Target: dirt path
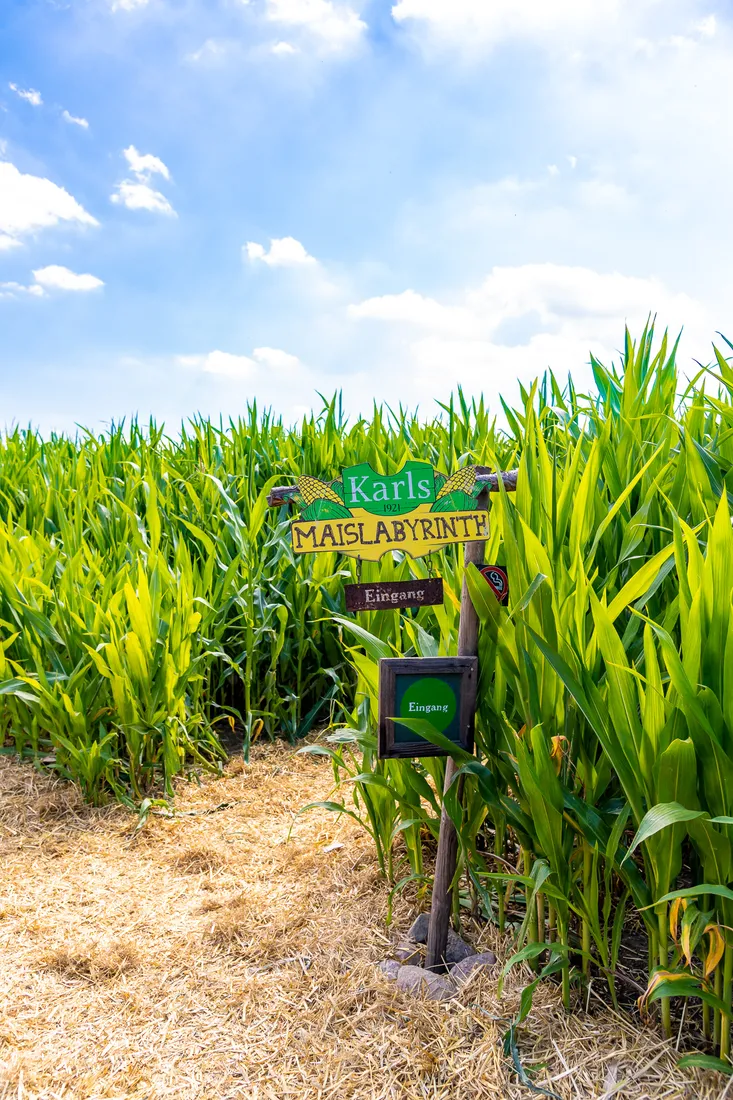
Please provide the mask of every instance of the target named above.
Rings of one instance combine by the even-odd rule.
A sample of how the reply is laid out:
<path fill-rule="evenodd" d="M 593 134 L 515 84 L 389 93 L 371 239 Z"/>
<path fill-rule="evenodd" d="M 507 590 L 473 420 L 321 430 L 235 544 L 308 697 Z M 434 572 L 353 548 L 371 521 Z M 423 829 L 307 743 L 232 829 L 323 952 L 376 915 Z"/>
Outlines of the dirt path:
<path fill-rule="evenodd" d="M 0 1091 L 3 1100 L 128 1100 L 250 1098 L 254 1100 L 424 1100 L 528 1097 L 500 1049 L 504 1026 L 490 1017 L 516 1011 L 521 975 L 497 1003 L 496 976 L 482 976 L 468 986 L 459 1001 L 437 1006 L 403 998 L 377 971 L 373 962 L 389 953 L 389 943 L 414 915 L 413 903 L 398 902 L 392 932 L 385 927 L 387 888 L 378 876 L 369 839 L 352 823 L 321 812 L 298 818 L 288 841 L 294 813 L 307 801 L 327 797 L 332 773 L 323 763 L 278 745 L 258 750 L 250 768 L 233 762 L 224 780 L 182 786 L 178 800 L 176 820 L 153 817 L 132 843 L 133 817 L 116 807 L 96 811 L 82 805 L 75 792 L 7 759 L 0 761 Z M 653 1034 L 607 1012 L 564 1018 L 552 989 L 543 989 L 519 1040 L 524 1063 L 538 1068 L 534 1080 L 564 1098 L 720 1098 L 720 1079 L 674 1070 L 675 1054 Z M 235 803 L 224 810 L 200 815 L 224 802 Z"/>

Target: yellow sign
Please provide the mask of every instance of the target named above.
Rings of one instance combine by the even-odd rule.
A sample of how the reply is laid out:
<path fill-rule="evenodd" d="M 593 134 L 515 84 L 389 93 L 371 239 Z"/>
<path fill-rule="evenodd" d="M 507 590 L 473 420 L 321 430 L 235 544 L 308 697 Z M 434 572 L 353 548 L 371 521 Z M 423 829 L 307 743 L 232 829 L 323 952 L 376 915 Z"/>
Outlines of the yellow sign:
<path fill-rule="evenodd" d="M 337 552 L 375 562 L 388 551 L 399 550 L 418 558 L 453 543 L 487 540 L 489 536 L 488 513 L 481 510 L 468 510 L 435 512 L 429 503 L 420 506 L 399 518 L 372 514 L 364 509 L 352 507 L 349 517 L 319 520 L 298 520 L 291 524 L 292 543 L 295 553 Z"/>

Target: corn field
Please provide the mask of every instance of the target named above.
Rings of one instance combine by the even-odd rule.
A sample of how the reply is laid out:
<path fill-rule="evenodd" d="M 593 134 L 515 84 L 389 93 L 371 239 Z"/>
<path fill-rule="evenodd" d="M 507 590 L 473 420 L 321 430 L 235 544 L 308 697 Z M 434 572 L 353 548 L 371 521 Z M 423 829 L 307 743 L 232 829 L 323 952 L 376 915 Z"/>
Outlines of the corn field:
<path fill-rule="evenodd" d="M 292 429 L 254 407 L 227 425 L 195 420 L 170 437 L 152 422 L 69 439 L 15 430 L 0 441 L 0 751 L 30 758 L 77 782 L 94 805 L 114 796 L 132 807 L 161 793 L 172 796 L 174 777 L 220 767 L 227 742 L 283 735 L 295 742 L 316 727 L 326 732 L 303 750 L 331 758 L 336 789 L 326 808 L 355 817 L 372 837 L 380 867 L 398 891 L 411 883 L 426 892 L 443 801 L 443 759 L 378 761 L 375 751 L 379 658 L 455 653 L 463 569 L 461 547 L 415 562 L 396 554 L 361 567 L 361 580 L 400 580 L 437 571 L 445 580 L 445 604 L 410 612 L 372 611 L 347 620 L 343 611 L 343 583 L 356 579 L 357 564 L 328 553 L 295 558 L 289 545 L 287 508 L 267 510 L 268 489 L 306 474 L 329 481 L 345 466 L 367 461 L 378 473 L 394 473 L 408 459 L 423 459 L 448 475 L 468 462 L 518 472 L 517 493 L 493 493 L 486 560 L 507 568 L 510 604 L 501 608 L 473 565 L 465 578 L 481 621 L 476 756 L 459 758 L 460 769 L 444 801 L 460 835 L 453 919 L 469 911 L 515 933 L 517 960 L 529 960 L 537 974 L 522 1003 L 526 1014 L 535 982 L 555 976 L 567 1007 L 589 980 L 604 981 L 614 1005 L 620 998 L 620 958 L 629 928 L 647 952 L 641 1009 L 658 1003 L 662 1029 L 669 1035 L 680 998 L 700 1026 L 704 1048 L 729 1066 L 733 973 L 733 563 L 733 370 L 724 351 L 690 383 L 681 384 L 673 348 L 647 329 L 635 344 L 628 334 L 619 368 L 592 361 L 595 391 L 585 396 L 550 374 L 521 395 L 520 408 L 492 410 L 459 394 L 433 420 L 375 407 L 370 419 L 348 423 L 337 398 Z"/>
<path fill-rule="evenodd" d="M 506 567 L 510 581 L 509 606 L 501 608 L 474 565 L 468 567 L 466 582 L 481 621 L 476 755 L 464 757 L 444 802 L 459 835 L 459 866 L 454 885 L 454 924 L 469 910 L 516 932 L 518 950 L 509 963 L 531 960 L 539 976 L 526 991 L 518 1023 L 529 1010 L 535 982 L 556 975 L 569 1008 L 574 987 L 601 978 L 614 1005 L 619 1004 L 619 957 L 630 928 L 647 955 L 639 1006 L 644 1014 L 658 1001 L 662 1029 L 671 1035 L 673 1000 L 694 1001 L 707 1054 L 691 1055 L 687 1063 L 729 1070 L 733 945 L 733 597 L 733 370 L 722 353 L 682 391 L 673 348 L 664 339 L 655 354 L 650 329 L 634 344 L 628 335 L 622 365 L 617 371 L 592 362 L 597 393 L 586 397 L 548 377 L 523 395 L 522 409 L 503 409 L 509 431 L 476 432 L 462 455 L 497 470 L 518 466 L 516 495 L 502 490 L 492 500 L 486 560 Z M 353 718 L 309 750 L 330 755 L 341 799 L 325 805 L 356 816 L 373 838 L 381 866 L 398 888 L 427 881 L 427 859 L 438 837 L 445 765 L 441 759 L 377 761 L 375 728 L 380 657 L 455 653 L 462 568 L 454 556 L 440 563 L 449 591 L 444 607 L 401 616 L 378 611 L 343 624 L 357 681 Z M 472 417 L 460 410 L 461 431 Z"/>

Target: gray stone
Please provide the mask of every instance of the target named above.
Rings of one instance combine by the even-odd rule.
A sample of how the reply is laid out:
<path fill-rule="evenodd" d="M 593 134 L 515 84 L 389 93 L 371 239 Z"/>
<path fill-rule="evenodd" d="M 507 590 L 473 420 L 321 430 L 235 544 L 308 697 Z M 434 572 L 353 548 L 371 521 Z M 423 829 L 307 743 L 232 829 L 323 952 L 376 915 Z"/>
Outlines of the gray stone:
<path fill-rule="evenodd" d="M 497 962 L 497 956 L 491 951 L 487 951 L 469 956 L 457 963 L 451 968 L 450 975 L 451 980 L 459 986 L 463 985 L 478 971 L 494 966 Z"/>
<path fill-rule="evenodd" d="M 395 950 L 395 958 L 401 963 L 407 965 L 421 965 L 423 961 L 423 955 L 422 946 L 412 942 L 406 942 L 399 945 Z"/>
<path fill-rule="evenodd" d="M 458 936 L 453 930 L 449 928 L 445 956 L 445 962 L 449 967 L 475 954 L 475 950 Z M 428 939 L 429 913 L 422 913 L 415 920 L 408 933 L 408 938 L 418 944 L 426 944 Z"/>
<path fill-rule="evenodd" d="M 383 960 L 378 963 L 378 968 L 387 979 L 392 981 L 396 980 L 399 972 L 401 968 L 400 963 L 392 959 L 386 959 L 388 960 Z"/>
<path fill-rule="evenodd" d="M 408 937 L 416 943 L 425 944 L 427 943 L 429 921 L 429 914 L 425 913 L 421 913 L 415 920 L 408 933 Z"/>
<path fill-rule="evenodd" d="M 447 944 L 444 959 L 448 966 L 452 966 L 471 956 L 476 954 L 475 949 L 464 941 L 450 928 L 448 932 Z"/>
<path fill-rule="evenodd" d="M 456 996 L 456 987 L 450 979 L 415 966 L 409 965 L 401 967 L 397 976 L 397 987 L 404 992 L 416 996 L 422 996 L 435 1001 L 446 1001 Z"/>

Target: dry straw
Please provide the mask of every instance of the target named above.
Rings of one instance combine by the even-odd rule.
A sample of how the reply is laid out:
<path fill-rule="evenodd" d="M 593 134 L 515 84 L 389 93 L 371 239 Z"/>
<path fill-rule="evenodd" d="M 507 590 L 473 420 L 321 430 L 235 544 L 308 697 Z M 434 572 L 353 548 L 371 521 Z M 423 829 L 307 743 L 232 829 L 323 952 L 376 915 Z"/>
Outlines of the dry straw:
<path fill-rule="evenodd" d="M 234 1100 L 351 1100 L 474 1100 L 527 1098 L 501 1049 L 502 1024 L 491 1019 L 514 1014 L 527 974 L 511 973 L 502 1002 L 496 1000 L 496 976 L 486 975 L 469 984 L 458 1001 L 437 1005 L 406 998 L 378 973 L 374 964 L 414 915 L 414 897 L 399 900 L 392 931 L 384 926 L 388 886 L 380 879 L 370 839 L 349 822 L 318 812 L 297 819 L 289 843 L 288 834 L 298 807 L 327 793 L 332 775 L 322 762 L 274 745 L 257 750 L 250 768 L 232 763 L 224 780 L 179 788 L 176 819 L 153 817 L 131 843 L 133 819 L 121 808 L 92 809 L 81 804 L 78 794 L 13 761 L 0 762 L 0 1096 L 5 1100 L 159 1100 Z M 663 1042 L 654 1029 L 591 1001 L 591 1012 L 566 1016 L 554 986 L 541 987 L 519 1040 L 522 1058 L 534 1081 L 566 1100 L 720 1098 L 721 1079 L 675 1068 L 674 1042 Z M 478 941 L 507 954 L 494 933 Z M 231 804 L 220 812 L 200 814 L 224 802 Z"/>

